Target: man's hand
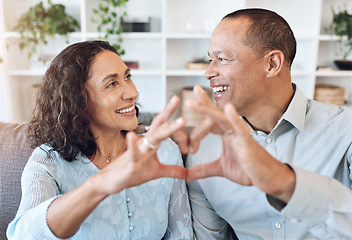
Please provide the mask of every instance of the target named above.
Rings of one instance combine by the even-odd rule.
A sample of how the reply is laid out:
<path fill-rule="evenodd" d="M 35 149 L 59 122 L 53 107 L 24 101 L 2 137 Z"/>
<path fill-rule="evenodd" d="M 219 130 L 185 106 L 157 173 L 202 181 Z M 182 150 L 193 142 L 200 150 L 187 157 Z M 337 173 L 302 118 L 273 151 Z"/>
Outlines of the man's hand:
<path fill-rule="evenodd" d="M 232 105 L 228 103 L 224 108 L 224 112 L 215 105 L 200 86 L 194 86 L 194 93 L 197 101 L 191 100 L 187 101 L 187 106 L 196 112 L 204 114 L 212 121 L 212 130 L 217 132 L 222 135 L 223 145 L 223 150 L 220 158 L 212 162 L 206 164 L 193 166 L 189 169 L 188 176 L 188 181 L 213 176 L 223 176 L 239 184 L 246 185 L 253 185 L 262 191 L 268 194 L 274 195 L 286 202 L 291 198 L 295 187 L 295 174 L 286 164 L 282 163 L 274 158 L 251 137 L 250 133 L 249 126 L 241 119 Z"/>

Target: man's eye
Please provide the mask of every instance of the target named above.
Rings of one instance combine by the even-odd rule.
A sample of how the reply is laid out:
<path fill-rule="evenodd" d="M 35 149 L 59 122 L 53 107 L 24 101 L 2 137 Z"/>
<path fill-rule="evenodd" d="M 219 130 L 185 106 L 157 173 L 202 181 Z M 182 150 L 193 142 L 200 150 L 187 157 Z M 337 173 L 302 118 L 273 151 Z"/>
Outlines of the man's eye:
<path fill-rule="evenodd" d="M 106 88 L 110 88 L 116 86 L 117 84 L 117 83 L 115 80 L 113 83 L 112 81 L 109 85 L 108 84 Z"/>
<path fill-rule="evenodd" d="M 208 59 L 208 62 L 211 63 L 212 61 L 212 59 Z"/>
<path fill-rule="evenodd" d="M 218 58 L 219 62 L 225 61 L 227 59 L 223 58 Z"/>
<path fill-rule="evenodd" d="M 131 80 L 132 75 L 130 74 L 126 76 L 125 79 L 126 80 Z"/>

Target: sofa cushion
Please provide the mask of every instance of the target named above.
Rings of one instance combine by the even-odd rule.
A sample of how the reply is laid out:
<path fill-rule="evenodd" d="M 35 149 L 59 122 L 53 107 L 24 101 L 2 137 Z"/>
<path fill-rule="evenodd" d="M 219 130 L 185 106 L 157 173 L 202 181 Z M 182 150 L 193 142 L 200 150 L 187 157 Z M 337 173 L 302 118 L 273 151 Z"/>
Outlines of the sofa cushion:
<path fill-rule="evenodd" d="M 15 217 L 21 198 L 21 186 L 20 182 L 23 169 L 33 150 L 28 142 L 26 137 L 28 126 L 26 123 L 19 124 L 15 123 L 6 123 L 0 122 L 0 207 L 0 239 L 6 239 L 6 229 L 10 221 Z"/>

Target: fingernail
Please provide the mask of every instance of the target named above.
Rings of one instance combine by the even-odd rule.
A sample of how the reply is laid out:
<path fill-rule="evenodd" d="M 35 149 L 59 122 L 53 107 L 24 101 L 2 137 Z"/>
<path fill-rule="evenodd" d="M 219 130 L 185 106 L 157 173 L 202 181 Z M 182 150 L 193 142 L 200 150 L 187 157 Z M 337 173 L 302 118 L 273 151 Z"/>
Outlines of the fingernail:
<path fill-rule="evenodd" d="M 204 89 L 201 87 L 203 86 L 197 85 L 198 90 L 202 92 L 204 92 Z"/>
<path fill-rule="evenodd" d="M 174 121 L 178 124 L 182 124 L 184 121 L 183 117 L 180 117 L 178 118 Z"/>
<path fill-rule="evenodd" d="M 171 99 L 170 102 L 170 103 L 174 103 L 175 102 L 177 98 L 175 94 Z"/>

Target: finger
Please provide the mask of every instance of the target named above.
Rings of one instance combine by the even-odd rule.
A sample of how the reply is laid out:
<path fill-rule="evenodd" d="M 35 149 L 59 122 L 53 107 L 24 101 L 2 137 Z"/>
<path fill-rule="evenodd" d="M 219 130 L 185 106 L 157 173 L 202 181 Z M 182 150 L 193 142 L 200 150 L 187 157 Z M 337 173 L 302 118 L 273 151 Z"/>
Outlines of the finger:
<path fill-rule="evenodd" d="M 186 124 L 186 120 L 182 117 L 180 117 L 174 121 L 165 123 L 152 131 L 153 132 L 149 132 L 144 136 L 149 140 L 147 141 L 151 143 L 154 145 L 159 145 L 161 141 L 165 140 L 165 139 L 170 137 L 176 132 L 182 129 Z"/>
<path fill-rule="evenodd" d="M 177 131 L 171 135 L 172 140 L 177 144 L 182 154 L 187 154 L 188 152 L 188 137 L 187 133 L 183 130 L 179 130 Z"/>
<path fill-rule="evenodd" d="M 239 117 L 239 115 L 233 105 L 228 103 L 229 104 L 226 104 L 224 108 L 224 112 L 230 124 L 237 134 L 246 134 L 246 135 L 250 134 L 250 129 L 248 125 Z"/>
<path fill-rule="evenodd" d="M 223 111 L 222 111 L 217 107 L 213 104 L 214 107 L 207 105 L 199 103 L 191 99 L 188 99 L 186 103 L 187 106 L 194 111 L 207 116 L 213 120 L 222 130 L 224 132 L 231 128 L 231 124 L 228 120 L 226 116 Z"/>
<path fill-rule="evenodd" d="M 187 179 L 188 174 L 188 170 L 185 168 L 181 166 L 177 165 L 169 165 L 161 164 L 159 170 L 159 177 L 168 177 L 182 179 Z"/>
<path fill-rule="evenodd" d="M 197 152 L 199 148 L 200 142 L 211 130 L 213 125 L 213 121 L 209 118 L 205 118 L 204 120 L 200 122 L 198 126 L 193 129 L 190 133 L 189 138 L 189 145 L 190 147 L 189 152 L 193 154 Z"/>
<path fill-rule="evenodd" d="M 215 105 L 213 101 L 206 92 L 200 85 L 195 85 L 193 89 L 193 92 L 195 96 L 197 101 L 207 105 Z"/>
<path fill-rule="evenodd" d="M 127 144 L 127 149 L 130 150 L 131 150 L 132 154 L 135 154 L 139 152 L 141 150 L 139 150 L 137 142 L 138 140 L 137 134 L 132 131 L 131 132 L 127 132 L 126 136 Z"/>
<path fill-rule="evenodd" d="M 149 147 L 145 144 L 143 142 L 143 137 L 138 136 L 135 132 L 131 131 L 126 134 L 127 144 L 127 149 L 130 153 L 132 157 L 133 160 L 138 160 L 138 155 L 141 154 L 144 156 L 151 156 L 155 153 L 157 149 L 153 149 Z"/>
<path fill-rule="evenodd" d="M 156 116 L 154 118 L 151 124 L 151 128 L 159 126 L 168 120 L 180 104 L 180 100 L 178 96 L 173 96 L 169 102 L 163 110 Z"/>
<path fill-rule="evenodd" d="M 219 158 L 218 160 L 208 163 L 204 164 L 196 165 L 188 169 L 188 175 L 187 179 L 188 181 L 192 181 L 203 178 L 214 176 L 223 176 L 223 175 L 219 166 Z"/>
<path fill-rule="evenodd" d="M 132 155 L 133 160 L 135 155 L 136 156 L 137 156 L 139 152 L 145 153 L 149 150 L 148 149 L 146 146 L 142 146 L 145 145 L 138 142 L 139 140 L 140 142 L 139 136 L 138 138 L 137 134 L 132 131 L 131 131 L 126 134 L 127 145 L 127 149 Z"/>

